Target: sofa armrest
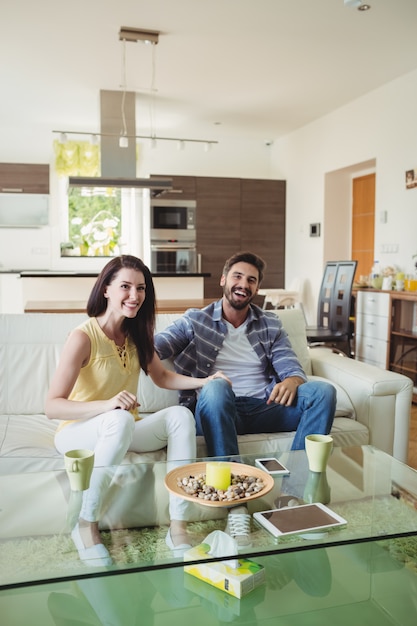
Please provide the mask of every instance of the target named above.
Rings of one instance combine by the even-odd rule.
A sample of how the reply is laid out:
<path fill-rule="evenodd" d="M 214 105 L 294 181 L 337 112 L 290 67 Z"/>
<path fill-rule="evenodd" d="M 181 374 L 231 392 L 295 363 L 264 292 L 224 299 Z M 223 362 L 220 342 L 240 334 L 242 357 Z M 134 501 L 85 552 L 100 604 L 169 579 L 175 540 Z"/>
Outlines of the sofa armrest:
<path fill-rule="evenodd" d="M 336 354 L 329 349 L 315 348 L 310 350 L 311 363 L 313 375 L 320 376 L 343 387 L 350 398 L 356 412 L 356 419 L 368 428 L 370 435 L 370 444 L 388 453 L 403 462 L 407 463 L 408 451 L 409 426 L 413 389 L 413 381 L 407 377 L 387 370 Z"/>

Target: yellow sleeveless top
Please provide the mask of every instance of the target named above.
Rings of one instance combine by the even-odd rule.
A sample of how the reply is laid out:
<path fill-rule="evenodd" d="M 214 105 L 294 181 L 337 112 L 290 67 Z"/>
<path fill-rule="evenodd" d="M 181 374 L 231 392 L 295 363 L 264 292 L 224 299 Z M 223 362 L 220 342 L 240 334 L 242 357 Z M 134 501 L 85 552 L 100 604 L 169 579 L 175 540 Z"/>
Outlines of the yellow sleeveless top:
<path fill-rule="evenodd" d="M 92 317 L 75 328 L 86 333 L 90 340 L 91 348 L 89 362 L 81 369 L 73 389 L 69 396 L 69 400 L 85 402 L 97 400 L 105 400 L 111 398 L 124 389 L 136 395 L 137 391 L 140 370 L 140 366 L 136 346 L 128 336 L 122 349 L 112 340 L 108 338 L 100 327 L 96 318 Z M 136 419 L 140 419 L 137 409 L 130 411 Z M 60 428 L 73 420 L 61 423 Z"/>

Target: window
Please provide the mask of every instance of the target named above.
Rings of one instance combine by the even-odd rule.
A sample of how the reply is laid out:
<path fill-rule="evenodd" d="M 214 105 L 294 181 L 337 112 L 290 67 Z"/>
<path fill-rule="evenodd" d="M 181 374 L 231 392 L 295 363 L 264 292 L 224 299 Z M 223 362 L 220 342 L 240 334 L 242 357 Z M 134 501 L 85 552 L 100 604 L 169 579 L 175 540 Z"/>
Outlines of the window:
<path fill-rule="evenodd" d="M 148 189 L 121 188 L 87 187 L 69 186 L 67 177 L 62 177 L 59 184 L 60 224 L 61 257 L 74 256 L 90 257 L 113 256 L 120 254 L 131 254 L 141 257 L 149 266 L 150 260 L 150 243 L 149 239 L 150 225 L 150 194 Z"/>
<path fill-rule="evenodd" d="M 68 191 L 68 243 L 63 245 L 72 250 L 72 255 L 91 256 L 111 256 L 119 254 L 120 250 L 121 223 L 122 213 L 121 188 L 79 187 L 70 187 Z"/>

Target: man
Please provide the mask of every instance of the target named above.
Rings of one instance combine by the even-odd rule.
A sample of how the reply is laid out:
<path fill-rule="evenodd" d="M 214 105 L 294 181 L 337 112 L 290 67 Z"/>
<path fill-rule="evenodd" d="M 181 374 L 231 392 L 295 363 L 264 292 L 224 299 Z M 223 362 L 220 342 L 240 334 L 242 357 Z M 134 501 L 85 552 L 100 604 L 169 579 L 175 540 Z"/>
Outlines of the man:
<path fill-rule="evenodd" d="M 265 311 L 252 303 L 258 291 L 263 278 L 266 263 L 252 252 L 239 252 L 226 261 L 220 281 L 223 291 L 222 299 L 200 310 L 191 308 L 182 317 L 156 336 L 155 343 L 158 354 L 163 359 L 173 356 L 176 372 L 196 377 L 205 377 L 218 371 L 228 377 L 230 383 L 223 378 L 216 378 L 202 388 L 197 397 L 194 391 L 181 392 L 180 402 L 194 411 L 198 434 L 204 435 L 209 455 L 222 457 L 239 454 L 237 438 L 238 434 L 297 431 L 291 449 L 303 449 L 305 436 L 312 433 L 329 434 L 333 422 L 336 400 L 334 386 L 324 382 L 308 382 L 279 319 L 274 313 Z M 228 529 L 241 545 L 248 544 L 250 518 L 246 510 L 233 509 L 228 518 Z"/>

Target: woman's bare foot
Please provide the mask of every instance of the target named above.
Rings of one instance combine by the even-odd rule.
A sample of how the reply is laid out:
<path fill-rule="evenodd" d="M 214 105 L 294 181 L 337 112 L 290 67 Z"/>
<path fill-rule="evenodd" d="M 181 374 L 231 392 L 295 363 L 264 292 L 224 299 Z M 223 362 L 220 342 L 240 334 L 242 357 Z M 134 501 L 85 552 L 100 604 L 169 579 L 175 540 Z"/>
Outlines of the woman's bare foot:
<path fill-rule="evenodd" d="M 170 529 L 170 534 L 172 542 L 174 546 L 185 545 L 191 545 L 190 537 L 187 532 L 187 522 L 180 520 L 171 520 Z"/>

